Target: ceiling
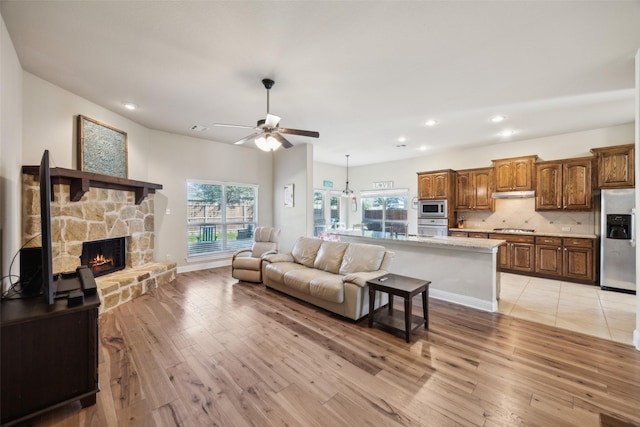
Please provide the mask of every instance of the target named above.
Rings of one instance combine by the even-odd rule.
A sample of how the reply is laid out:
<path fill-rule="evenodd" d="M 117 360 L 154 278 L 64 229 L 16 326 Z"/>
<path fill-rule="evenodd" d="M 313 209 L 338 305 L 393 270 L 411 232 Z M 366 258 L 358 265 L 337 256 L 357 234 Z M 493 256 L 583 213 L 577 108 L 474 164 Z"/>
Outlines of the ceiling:
<path fill-rule="evenodd" d="M 266 115 L 266 92 L 260 80 L 268 76 L 276 81 L 270 96 L 270 112 L 282 117 L 281 126 L 320 131 L 320 139 L 290 136 L 292 144 L 313 143 L 316 161 L 343 165 L 347 153 L 351 167 L 425 155 L 432 151 L 529 139 L 634 122 L 634 56 L 640 45 L 640 1 L 406 1 L 245 1 L 241 2 L 197 1 L 1 1 L 0 10 L 24 70 L 149 128 L 231 144 L 250 133 L 247 129 L 211 127 L 214 122 L 252 125 Z M 135 112 L 123 109 L 125 100 L 140 106 Z M 508 118 L 498 125 L 489 119 L 500 113 Z M 505 138 L 497 134 L 507 127 L 517 133 Z M 204 133 L 191 130 L 193 124 L 209 128 Z M 439 121 L 433 128 L 424 124 L 430 117 Z"/>

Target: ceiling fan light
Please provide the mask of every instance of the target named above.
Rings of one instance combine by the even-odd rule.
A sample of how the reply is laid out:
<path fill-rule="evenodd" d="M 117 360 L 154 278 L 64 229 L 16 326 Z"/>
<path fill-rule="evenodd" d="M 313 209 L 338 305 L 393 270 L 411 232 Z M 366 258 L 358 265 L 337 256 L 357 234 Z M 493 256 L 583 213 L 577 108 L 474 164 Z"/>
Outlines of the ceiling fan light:
<path fill-rule="evenodd" d="M 266 136 L 261 135 L 255 139 L 255 143 L 257 147 L 266 152 L 273 151 L 277 150 L 281 145 L 279 141 L 270 134 Z"/>
<path fill-rule="evenodd" d="M 268 146 L 271 151 L 274 151 L 278 149 L 281 145 L 279 141 L 271 135 L 268 135 L 266 139 L 267 146 Z"/>
<path fill-rule="evenodd" d="M 266 138 L 264 136 L 260 136 L 255 139 L 255 143 L 258 148 L 266 152 L 271 151 L 267 142 Z"/>

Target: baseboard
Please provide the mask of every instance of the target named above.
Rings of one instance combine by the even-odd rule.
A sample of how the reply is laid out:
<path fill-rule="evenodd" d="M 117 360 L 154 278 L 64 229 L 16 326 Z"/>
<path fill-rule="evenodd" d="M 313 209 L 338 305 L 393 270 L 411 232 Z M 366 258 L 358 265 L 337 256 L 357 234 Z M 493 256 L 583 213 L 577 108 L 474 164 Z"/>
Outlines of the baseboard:
<path fill-rule="evenodd" d="M 497 312 L 498 308 L 498 302 L 496 301 L 492 302 L 475 298 L 452 293 L 436 289 L 430 288 L 429 293 L 429 297 L 442 300 L 488 312 Z"/>

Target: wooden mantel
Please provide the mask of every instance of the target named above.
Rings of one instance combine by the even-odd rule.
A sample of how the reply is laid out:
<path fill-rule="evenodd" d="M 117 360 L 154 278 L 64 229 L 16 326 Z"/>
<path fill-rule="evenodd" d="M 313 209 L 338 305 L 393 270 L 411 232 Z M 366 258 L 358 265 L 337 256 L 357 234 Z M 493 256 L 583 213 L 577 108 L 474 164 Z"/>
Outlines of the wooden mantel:
<path fill-rule="evenodd" d="M 66 184 L 70 185 L 70 193 L 71 201 L 79 201 L 86 192 L 92 187 L 110 189 L 124 191 L 133 191 L 135 194 L 135 204 L 138 205 L 151 193 L 163 188 L 162 184 L 157 184 L 117 177 L 71 169 L 59 168 L 50 168 L 50 175 L 53 184 Z M 22 173 L 39 177 L 39 166 L 22 166 Z"/>

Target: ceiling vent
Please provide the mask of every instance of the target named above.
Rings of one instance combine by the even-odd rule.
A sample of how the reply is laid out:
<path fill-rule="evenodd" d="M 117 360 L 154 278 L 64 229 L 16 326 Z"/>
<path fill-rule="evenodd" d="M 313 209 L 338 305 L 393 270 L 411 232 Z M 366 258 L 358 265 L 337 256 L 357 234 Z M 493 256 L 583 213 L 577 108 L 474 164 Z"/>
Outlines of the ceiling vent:
<path fill-rule="evenodd" d="M 204 132 L 209 129 L 208 128 L 200 125 L 193 125 L 192 127 L 191 125 L 191 130 L 194 131 L 200 132 Z"/>

